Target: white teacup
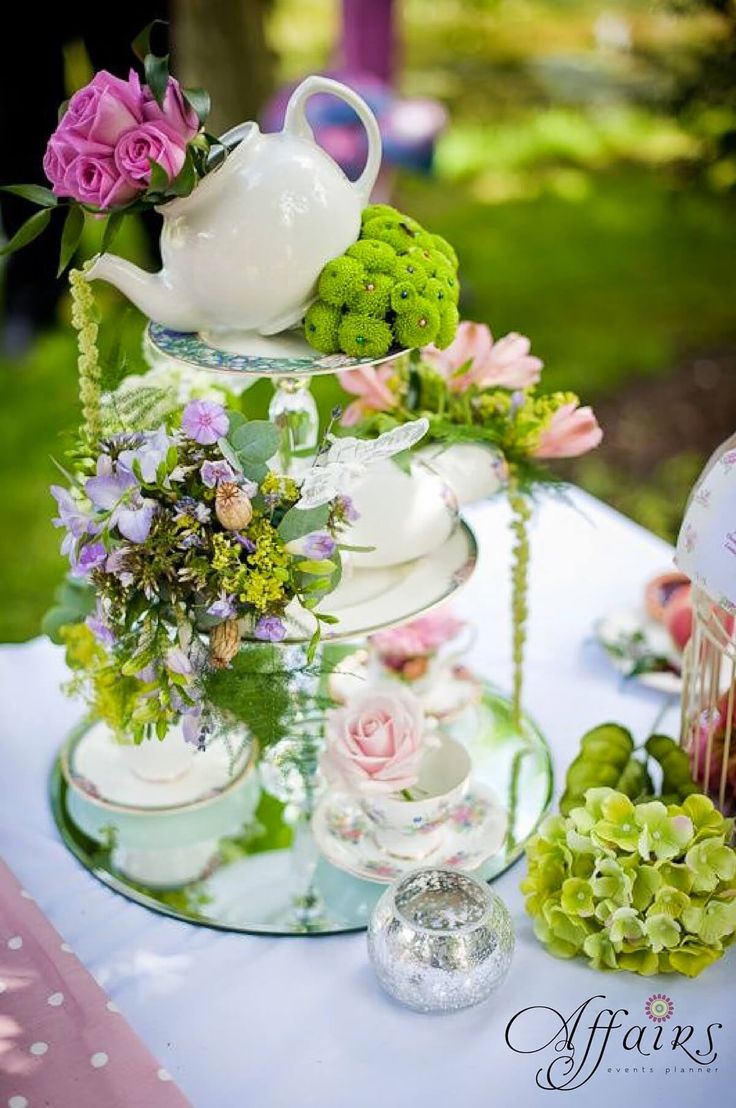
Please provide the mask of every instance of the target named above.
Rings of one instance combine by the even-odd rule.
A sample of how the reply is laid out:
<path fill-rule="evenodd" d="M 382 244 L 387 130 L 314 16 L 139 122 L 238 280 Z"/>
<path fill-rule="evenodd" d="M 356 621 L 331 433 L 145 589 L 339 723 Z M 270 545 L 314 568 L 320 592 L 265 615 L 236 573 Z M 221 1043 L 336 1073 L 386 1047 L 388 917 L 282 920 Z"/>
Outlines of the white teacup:
<path fill-rule="evenodd" d="M 417 799 L 410 800 L 396 795 L 365 794 L 361 795 L 361 806 L 371 822 L 376 843 L 383 849 L 394 856 L 419 860 L 431 853 L 441 842 L 443 830 L 452 810 L 467 792 L 471 769 L 471 760 L 466 748 L 454 740 L 445 738 L 435 747 L 429 748 L 422 761 L 418 780 L 408 792 Z"/>

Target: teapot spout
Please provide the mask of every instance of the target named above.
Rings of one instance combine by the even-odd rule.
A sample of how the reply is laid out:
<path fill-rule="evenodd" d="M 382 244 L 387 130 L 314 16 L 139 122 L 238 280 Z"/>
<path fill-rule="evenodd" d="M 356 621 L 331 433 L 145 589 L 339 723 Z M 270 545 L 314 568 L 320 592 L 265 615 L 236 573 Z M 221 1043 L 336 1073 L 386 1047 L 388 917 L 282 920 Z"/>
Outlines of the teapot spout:
<path fill-rule="evenodd" d="M 105 253 L 97 257 L 87 271 L 86 277 L 91 280 L 101 279 L 113 285 L 147 316 L 155 322 L 176 331 L 189 332 L 197 329 L 197 321 L 191 308 L 179 290 L 174 290 L 168 282 L 164 271 L 151 274 L 117 255 Z"/>

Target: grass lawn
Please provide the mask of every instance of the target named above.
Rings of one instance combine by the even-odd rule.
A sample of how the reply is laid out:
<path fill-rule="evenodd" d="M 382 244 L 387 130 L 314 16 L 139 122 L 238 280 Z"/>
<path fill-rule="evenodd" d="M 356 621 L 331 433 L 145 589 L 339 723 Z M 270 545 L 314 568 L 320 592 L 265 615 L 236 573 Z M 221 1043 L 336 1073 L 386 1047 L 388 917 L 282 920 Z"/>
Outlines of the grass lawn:
<path fill-rule="evenodd" d="M 578 389 L 585 399 L 601 398 L 640 376 L 667 373 L 686 349 L 705 348 L 734 338 L 736 330 L 730 292 L 736 237 L 733 202 L 688 190 L 675 190 L 656 174 L 644 170 L 581 176 L 572 198 L 550 188 L 527 200 L 490 203 L 477 195 L 473 183 L 406 180 L 399 187 L 397 202 L 455 243 L 461 256 L 466 316 L 490 322 L 497 336 L 515 328 L 532 336 L 535 351 L 546 360 L 545 380 L 549 387 Z M 22 640 L 35 634 L 64 566 L 58 554 L 59 536 L 49 522 L 54 507 L 46 489 L 56 478 L 51 456 L 64 459 L 64 434 L 77 420 L 74 335 L 66 324 L 40 338 L 23 361 L 0 363 L 5 399 L 0 415 L 0 477 L 4 491 L 5 524 L 0 533 L 0 565 L 7 598 L 0 615 L 0 640 Z M 264 381 L 246 394 L 254 416 L 263 414 L 270 389 Z M 314 390 L 324 407 L 334 403 L 337 387 L 331 379 L 318 380 Z"/>

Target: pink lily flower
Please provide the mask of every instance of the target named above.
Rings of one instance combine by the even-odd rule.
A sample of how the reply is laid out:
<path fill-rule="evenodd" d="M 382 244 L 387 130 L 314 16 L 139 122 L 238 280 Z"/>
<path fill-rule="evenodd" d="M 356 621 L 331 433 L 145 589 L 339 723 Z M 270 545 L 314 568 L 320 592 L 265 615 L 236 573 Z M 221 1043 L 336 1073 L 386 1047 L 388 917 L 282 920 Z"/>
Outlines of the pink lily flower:
<path fill-rule="evenodd" d="M 347 406 L 341 420 L 342 425 L 348 427 L 355 426 L 364 418 L 376 412 L 387 411 L 396 406 L 398 400 L 387 384 L 393 372 L 392 367 L 387 365 L 376 367 L 366 367 L 341 372 L 337 375 L 344 390 L 358 398 Z"/>
<path fill-rule="evenodd" d="M 530 354 L 530 339 L 513 331 L 495 342 L 488 325 L 469 321 L 461 321 L 454 341 L 444 351 L 430 345 L 423 349 L 423 359 L 446 377 L 451 392 L 464 392 L 473 385 L 479 388 L 500 387 L 517 390 L 530 387 L 538 382 L 544 364 L 539 358 Z M 465 372 L 458 372 L 466 367 Z"/>
<path fill-rule="evenodd" d="M 542 431 L 539 442 L 533 453 L 534 458 L 543 459 L 576 457 L 591 451 L 599 445 L 604 436 L 591 407 L 578 407 L 579 401 L 573 401 L 561 406 L 552 416 L 546 428 Z"/>

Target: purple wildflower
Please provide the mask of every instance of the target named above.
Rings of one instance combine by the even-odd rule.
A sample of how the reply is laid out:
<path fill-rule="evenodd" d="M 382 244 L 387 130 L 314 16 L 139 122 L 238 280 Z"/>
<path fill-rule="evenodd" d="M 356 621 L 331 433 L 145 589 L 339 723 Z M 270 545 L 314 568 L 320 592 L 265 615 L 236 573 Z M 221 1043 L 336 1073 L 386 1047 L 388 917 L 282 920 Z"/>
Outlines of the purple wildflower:
<path fill-rule="evenodd" d="M 82 577 L 87 575 L 94 569 L 106 563 L 107 559 L 107 552 L 103 543 L 99 542 L 93 542 L 82 545 L 74 562 L 73 575 Z"/>
<path fill-rule="evenodd" d="M 198 750 L 204 750 L 206 733 L 202 717 L 202 712 L 199 707 L 182 714 L 181 724 L 183 737 L 186 742 L 196 746 Z"/>
<path fill-rule="evenodd" d="M 125 588 L 134 582 L 134 576 L 126 567 L 126 557 L 129 548 L 125 547 L 121 547 L 109 553 L 105 565 L 105 571 L 116 577 Z"/>
<path fill-rule="evenodd" d="M 189 677 L 193 675 L 193 669 L 190 658 L 185 650 L 178 646 L 173 646 L 166 652 L 165 659 L 165 663 L 166 667 L 169 671 L 184 677 Z"/>
<path fill-rule="evenodd" d="M 352 499 L 348 496 L 341 496 L 337 498 L 337 505 L 345 521 L 349 523 L 354 523 L 360 518 L 360 514 L 354 506 Z"/>
<path fill-rule="evenodd" d="M 200 473 L 203 484 L 208 488 L 214 488 L 220 481 L 229 482 L 234 480 L 235 476 L 235 472 L 228 462 L 224 460 L 213 462 L 208 460 L 203 463 L 200 470 Z"/>
<path fill-rule="evenodd" d="M 54 526 L 67 528 L 71 535 L 78 538 L 87 533 L 94 533 L 95 529 L 94 524 L 90 516 L 80 508 L 78 503 L 68 490 L 60 486 L 52 485 L 49 490 L 57 502 L 59 514 L 53 521 Z"/>
<path fill-rule="evenodd" d="M 99 644 L 105 647 L 111 646 L 115 641 L 115 635 L 107 622 L 105 614 L 100 598 L 98 596 L 95 613 L 90 615 L 85 619 L 85 623 L 92 633 Z"/>
<path fill-rule="evenodd" d="M 279 642 L 285 638 L 286 634 L 286 627 L 281 619 L 272 615 L 268 615 L 260 618 L 256 624 L 254 632 L 256 638 L 264 641 Z"/>
<path fill-rule="evenodd" d="M 178 520 L 186 516 L 201 524 L 207 523 L 211 517 L 211 509 L 205 504 L 193 497 L 187 496 L 181 498 L 177 503 L 176 509 L 174 515 L 174 519 Z"/>
<path fill-rule="evenodd" d="M 223 620 L 232 619 L 236 614 L 235 596 L 231 594 L 227 594 L 223 592 L 206 610 L 207 614 L 215 618 Z"/>
<path fill-rule="evenodd" d="M 336 548 L 336 542 L 329 534 L 322 532 L 315 532 L 306 537 L 304 545 L 304 552 L 307 558 L 319 560 L 328 559 L 333 555 Z"/>
<path fill-rule="evenodd" d="M 513 418 L 523 405 L 525 401 L 525 393 L 521 390 L 516 390 L 511 394 L 510 409 L 510 414 Z"/>
<path fill-rule="evenodd" d="M 144 483 L 150 484 L 156 481 L 158 468 L 166 459 L 172 441 L 166 433 L 165 429 L 161 427 L 156 431 L 145 435 L 142 444 L 135 449 L 124 450 L 119 454 L 118 465 L 123 469 L 133 473 L 134 463 L 138 463 L 138 468 Z"/>
<path fill-rule="evenodd" d="M 229 429 L 229 419 L 223 406 L 215 402 L 204 400 L 193 400 L 186 407 L 182 416 L 182 428 L 187 437 L 202 445 L 212 445 L 220 438 L 226 435 Z"/>
<path fill-rule="evenodd" d="M 257 548 L 256 544 L 252 539 L 237 532 L 235 532 L 232 537 L 236 540 L 241 547 L 245 550 L 247 554 L 254 554 Z"/>
<path fill-rule="evenodd" d="M 123 468 L 113 467 L 110 458 L 103 455 L 98 460 L 96 476 L 87 480 L 85 490 L 94 506 L 110 513 L 108 523 L 110 527 L 116 526 L 120 533 L 132 543 L 143 543 L 147 539 L 156 509 L 155 501 L 144 499 L 140 494 L 137 481 L 133 474 Z"/>

